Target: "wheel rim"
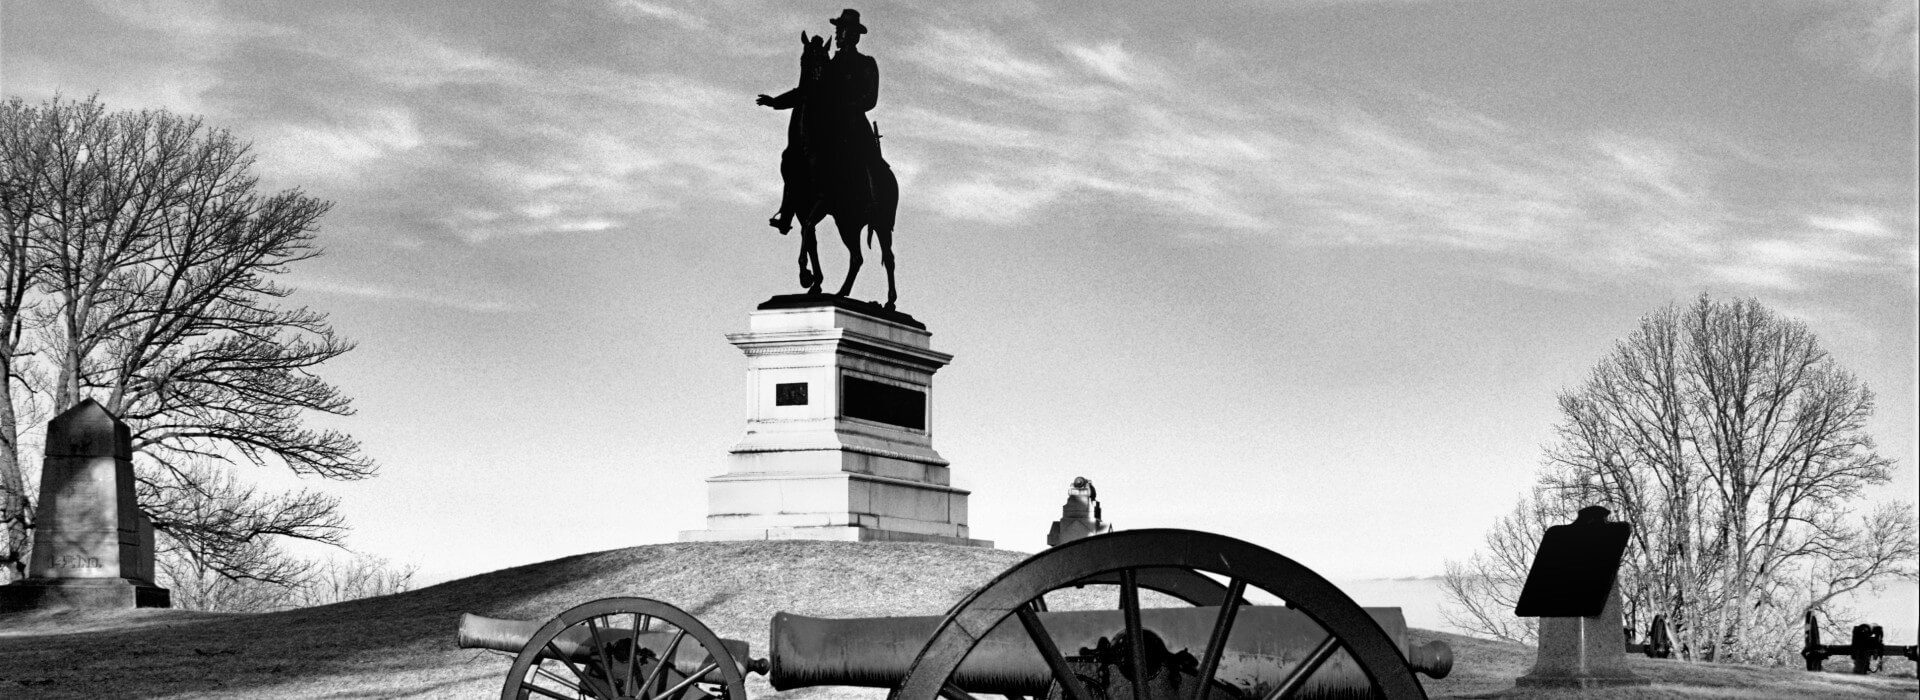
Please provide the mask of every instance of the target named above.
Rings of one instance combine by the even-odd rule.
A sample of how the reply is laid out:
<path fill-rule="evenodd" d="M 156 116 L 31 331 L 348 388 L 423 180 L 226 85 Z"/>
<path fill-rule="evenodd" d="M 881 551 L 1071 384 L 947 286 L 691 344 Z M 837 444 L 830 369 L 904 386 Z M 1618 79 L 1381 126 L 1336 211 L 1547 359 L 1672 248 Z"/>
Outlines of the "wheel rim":
<path fill-rule="evenodd" d="M 621 700 L 707 700 L 745 700 L 744 679 L 739 665 L 722 641 L 698 619 L 671 605 L 650 599 L 626 597 L 596 600 L 564 611 L 539 629 L 517 655 L 502 691 L 501 700 L 522 700 L 534 698 Z"/>
<path fill-rule="evenodd" d="M 921 652 L 903 681 L 888 697 L 893 700 L 969 697 L 948 681 L 964 659 L 983 638 L 1010 617 L 1017 618 L 1050 668 L 1066 699 L 1087 700 L 1092 696 L 1077 678 L 1036 615 L 1048 591 L 1091 582 L 1118 581 L 1126 638 L 1143 640 L 1138 590 L 1163 588 L 1144 584 L 1143 580 L 1208 579 L 1197 571 L 1227 577 L 1223 594 L 1205 593 L 1205 586 L 1186 586 L 1201 592 L 1188 595 L 1167 591 L 1190 602 L 1223 601 L 1200 662 L 1190 697 L 1203 699 L 1211 686 L 1246 589 L 1252 585 L 1280 597 L 1327 632 L 1326 638 L 1265 693 L 1269 699 L 1289 697 L 1332 655 L 1344 648 L 1378 691 L 1390 698 L 1426 698 L 1424 690 L 1413 676 L 1400 649 L 1374 619 L 1336 587 L 1311 570 L 1277 553 L 1230 537 L 1187 530 L 1133 530 L 1091 537 L 1056 547 L 1019 563 L 953 607 Z M 1123 662 L 1131 669 L 1152 668 L 1142 660 L 1142 644 L 1130 644 Z M 1147 698 L 1144 684 L 1134 684 L 1135 700 Z M 1185 577 L 1155 572 L 1165 569 L 1187 570 Z"/>

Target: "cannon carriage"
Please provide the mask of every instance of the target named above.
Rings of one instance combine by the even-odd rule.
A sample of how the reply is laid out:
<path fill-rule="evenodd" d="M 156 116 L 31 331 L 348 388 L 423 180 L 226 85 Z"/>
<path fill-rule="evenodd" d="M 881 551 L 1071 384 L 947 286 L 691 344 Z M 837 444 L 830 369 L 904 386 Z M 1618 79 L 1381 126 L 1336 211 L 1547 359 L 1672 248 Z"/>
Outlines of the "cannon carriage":
<path fill-rule="evenodd" d="M 1135 530 L 1096 536 L 1049 549 L 1015 565 L 940 616 L 832 620 L 777 613 L 772 619 L 768 659 L 753 659 L 745 641 L 721 639 L 694 617 L 667 604 L 640 598 L 614 598 L 585 603 L 544 622 L 461 617 L 460 646 L 495 649 L 516 655 L 501 698 L 666 698 L 746 700 L 745 675 L 762 673 L 776 690 L 832 685 L 890 688 L 889 699 L 969 698 L 979 694 L 1082 700 L 1325 697 L 1425 698 L 1415 671 L 1440 679 L 1452 669 L 1451 653 L 1444 643 L 1410 644 L 1399 608 L 1362 608 L 1321 576 L 1275 552 L 1226 536 L 1183 530 Z M 1117 610 L 1049 611 L 1047 593 L 1090 586 L 1117 588 Z M 1143 607 L 1143 592 L 1187 604 L 1183 607 Z M 1255 591 L 1280 599 L 1285 605 L 1254 605 Z"/>
<path fill-rule="evenodd" d="M 1853 661 L 1852 672 L 1856 674 L 1876 673 L 1886 657 L 1903 657 L 1911 661 L 1920 661 L 1920 645 L 1889 645 L 1884 643 L 1884 629 L 1879 625 L 1864 623 L 1853 626 L 1849 644 L 1822 644 L 1820 627 L 1814 611 L 1806 611 L 1805 616 L 1805 642 L 1802 653 L 1808 671 L 1824 671 L 1825 660 L 1835 656 L 1848 657 Z"/>

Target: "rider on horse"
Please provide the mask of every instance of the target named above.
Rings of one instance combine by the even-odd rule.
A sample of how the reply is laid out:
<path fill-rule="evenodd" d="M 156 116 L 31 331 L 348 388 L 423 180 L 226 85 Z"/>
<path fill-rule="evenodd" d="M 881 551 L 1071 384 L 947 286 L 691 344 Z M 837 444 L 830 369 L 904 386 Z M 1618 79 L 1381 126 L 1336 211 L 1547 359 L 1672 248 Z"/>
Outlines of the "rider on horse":
<path fill-rule="evenodd" d="M 785 184 L 781 209 L 768 223 L 785 234 L 795 222 L 800 227 L 799 282 L 812 293 L 821 293 L 824 275 L 818 254 L 816 226 L 831 215 L 847 250 L 848 271 L 836 295 L 850 296 L 863 261 L 859 235 L 865 229 L 871 243 L 877 241 L 887 276 L 886 309 L 893 309 L 897 296 L 892 238 L 899 199 L 898 181 L 880 153 L 877 128 L 865 118 L 877 101 L 878 71 L 875 60 L 857 51 L 861 35 L 866 32 L 857 11 L 849 9 L 834 19 L 836 54 L 829 58 L 824 40 L 802 34 L 801 78 L 798 86 L 778 97 L 758 96 L 757 104 L 794 111 L 789 121 L 789 145 L 782 155 L 781 171 Z"/>
<path fill-rule="evenodd" d="M 810 151 L 801 155 L 807 174 L 820 184 L 822 198 L 870 208 L 875 198 L 869 169 L 879 158 L 878 143 L 865 114 L 877 104 L 878 72 L 876 60 L 857 51 L 861 35 L 866 32 L 857 10 L 847 9 L 829 22 L 835 26 L 834 44 L 838 51 L 826 64 L 818 84 L 803 84 L 776 97 L 760 95 L 756 103 L 776 109 L 790 109 L 806 104 L 810 110 L 824 107 L 825 114 L 813 115 L 806 121 L 823 126 L 824 133 L 809 136 Z M 785 233 L 794 216 L 808 213 L 801 208 L 813 203 L 783 201 L 781 210 L 768 223 Z M 810 89 L 818 89 L 822 94 L 808 95 Z M 782 160 L 797 156 L 787 152 Z M 784 162 L 782 172 L 790 172 Z"/>

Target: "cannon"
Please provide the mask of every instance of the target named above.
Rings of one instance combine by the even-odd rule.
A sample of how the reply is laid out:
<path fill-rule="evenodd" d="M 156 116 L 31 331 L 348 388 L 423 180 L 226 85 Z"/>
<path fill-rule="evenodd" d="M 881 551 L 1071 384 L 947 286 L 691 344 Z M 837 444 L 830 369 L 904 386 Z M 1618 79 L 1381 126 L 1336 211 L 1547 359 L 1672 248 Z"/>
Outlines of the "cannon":
<path fill-rule="evenodd" d="M 637 598 L 610 598 L 578 606 L 543 624 L 463 615 L 459 643 L 516 654 L 501 698 L 648 698 L 745 700 L 744 674 L 761 673 L 777 689 L 835 685 L 892 688 L 889 699 L 965 699 L 976 693 L 1071 699 L 1354 697 L 1425 698 L 1415 671 L 1440 679 L 1452 669 L 1451 651 L 1441 642 L 1410 646 L 1398 608 L 1362 608 L 1312 571 L 1278 554 L 1232 538 L 1187 530 L 1139 530 L 1093 536 L 1051 549 L 1017 564 L 940 616 L 837 620 L 778 613 L 772 618 L 768 660 L 751 659 L 746 643 L 718 638 L 695 618 L 665 603 Z M 1102 584 L 1118 588 L 1118 610 L 1048 611 L 1045 595 L 1053 590 Z M 1141 591 L 1156 591 L 1195 607 L 1142 608 Z M 1251 605 L 1244 598 L 1251 587 L 1284 599 L 1286 607 Z"/>
<path fill-rule="evenodd" d="M 1805 645 L 1802 654 L 1809 671 L 1823 671 L 1826 659 L 1833 656 L 1847 656 L 1853 660 L 1853 674 L 1869 674 L 1875 672 L 1874 663 L 1887 656 L 1904 657 L 1910 660 L 1920 660 L 1920 646 L 1912 645 L 1902 646 L 1884 644 L 1884 631 L 1882 626 L 1862 623 L 1852 629 L 1851 643 L 1846 645 L 1827 645 L 1821 643 L 1820 632 L 1814 612 L 1808 611 L 1806 615 Z"/>
<path fill-rule="evenodd" d="M 775 614 L 771 626 L 769 683 L 777 690 L 823 686 L 894 687 L 907 675 L 923 640 L 929 639 L 944 618 L 935 616 L 853 619 L 812 618 L 783 612 Z M 1326 636 L 1319 626 L 1298 611 L 1272 606 L 1249 606 L 1240 610 L 1214 678 L 1228 697 L 1261 696 L 1281 681 L 1284 671 Z M 969 692 L 1044 697 L 1054 681 L 1053 673 L 1032 637 L 1018 625 L 1004 623 L 988 634 L 954 672 L 949 682 Z M 1121 668 L 1130 650 L 1122 611 L 1035 612 L 1033 616 L 1058 650 L 1079 650 L 1063 657 L 1082 679 L 1096 679 L 1103 668 Z M 1219 612 L 1218 607 L 1142 608 L 1140 620 L 1148 677 L 1184 675 L 1180 685 L 1192 684 L 1198 661 L 1190 651 L 1204 649 Z M 1451 670 L 1451 653 L 1442 642 L 1414 645 L 1405 642 L 1405 621 L 1398 607 L 1364 609 L 1406 653 L 1409 666 L 1432 677 L 1445 677 Z M 1325 663 L 1304 688 L 1308 691 L 1369 687 L 1367 677 L 1342 653 Z"/>
<path fill-rule="evenodd" d="M 766 661 L 749 660 L 749 646 L 741 640 L 721 639 L 695 617 L 669 604 L 644 598 L 621 597 L 598 600 L 576 606 L 545 622 L 495 619 L 463 612 L 458 625 L 458 647 L 496 650 L 516 655 L 501 697 L 523 699 L 537 696 L 575 700 L 582 698 L 667 698 L 691 700 L 708 697 L 745 700 L 744 674 L 766 672 Z"/>

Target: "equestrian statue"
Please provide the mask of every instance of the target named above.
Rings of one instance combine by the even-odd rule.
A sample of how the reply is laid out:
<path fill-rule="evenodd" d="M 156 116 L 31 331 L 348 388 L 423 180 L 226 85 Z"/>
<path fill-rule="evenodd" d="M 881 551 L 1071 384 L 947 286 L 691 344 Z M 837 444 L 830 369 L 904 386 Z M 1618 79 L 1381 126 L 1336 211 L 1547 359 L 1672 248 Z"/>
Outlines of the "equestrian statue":
<path fill-rule="evenodd" d="M 878 74 L 876 60 L 857 51 L 861 35 L 867 32 L 857 11 L 848 9 L 829 21 L 835 27 L 831 57 L 825 37 L 802 34 L 801 74 L 797 87 L 777 96 L 759 95 L 755 103 L 778 110 L 791 110 L 787 144 L 780 165 L 784 186 L 780 209 L 768 223 L 785 235 L 796 222 L 801 232 L 799 283 L 811 293 L 820 293 L 824 275 L 817 248 L 816 227 L 826 216 L 832 216 L 849 254 L 849 269 L 837 295 L 849 296 L 863 262 L 859 233 L 868 230 L 869 246 L 877 238 L 889 282 L 885 309 L 894 309 L 897 296 L 894 281 L 895 262 L 891 244 L 899 195 L 897 180 L 880 152 L 878 127 L 865 116 L 877 102 Z"/>

